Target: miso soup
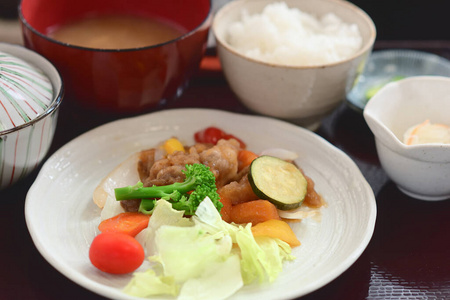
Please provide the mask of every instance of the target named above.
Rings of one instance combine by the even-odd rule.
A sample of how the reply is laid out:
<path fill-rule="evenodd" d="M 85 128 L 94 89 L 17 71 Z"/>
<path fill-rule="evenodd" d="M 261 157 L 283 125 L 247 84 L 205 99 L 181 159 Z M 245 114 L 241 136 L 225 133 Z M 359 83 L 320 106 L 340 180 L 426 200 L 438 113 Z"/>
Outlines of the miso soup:
<path fill-rule="evenodd" d="M 150 46 L 166 42 L 177 38 L 185 33 L 182 29 L 170 24 L 154 19 L 135 16 L 123 15 L 108 15 L 104 16 L 100 16 L 85 18 L 63 25 L 48 33 L 50 37 L 61 42 L 77 46 L 100 49 L 123 49 L 136 48 Z"/>

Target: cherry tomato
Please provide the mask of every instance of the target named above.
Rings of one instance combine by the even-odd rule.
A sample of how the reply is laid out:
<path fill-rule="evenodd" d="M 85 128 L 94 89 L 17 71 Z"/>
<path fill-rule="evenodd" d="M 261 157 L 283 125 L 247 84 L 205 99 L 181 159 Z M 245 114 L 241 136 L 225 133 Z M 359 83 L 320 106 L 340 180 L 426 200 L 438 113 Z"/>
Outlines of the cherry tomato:
<path fill-rule="evenodd" d="M 246 147 L 246 146 L 244 142 L 243 142 L 238 138 L 232 135 L 227 133 L 220 129 L 215 127 L 209 127 L 205 129 L 197 132 L 196 132 L 194 136 L 196 142 L 199 143 L 210 143 L 215 145 L 221 139 L 225 139 L 227 140 L 232 138 L 237 140 L 240 144 L 241 149 Z"/>
<path fill-rule="evenodd" d="M 222 137 L 223 139 L 224 132 L 221 130 L 215 127 L 209 127 L 205 129 L 200 131 L 195 134 L 195 138 L 196 142 L 203 143 L 207 143 L 216 144 Z"/>
<path fill-rule="evenodd" d="M 124 274 L 132 272 L 138 268 L 144 260 L 145 256 L 144 250 L 143 248 L 136 239 L 126 234 L 106 232 L 105 233 L 101 233 L 95 237 L 90 247 L 89 257 L 93 265 L 102 271 L 114 274 Z"/>

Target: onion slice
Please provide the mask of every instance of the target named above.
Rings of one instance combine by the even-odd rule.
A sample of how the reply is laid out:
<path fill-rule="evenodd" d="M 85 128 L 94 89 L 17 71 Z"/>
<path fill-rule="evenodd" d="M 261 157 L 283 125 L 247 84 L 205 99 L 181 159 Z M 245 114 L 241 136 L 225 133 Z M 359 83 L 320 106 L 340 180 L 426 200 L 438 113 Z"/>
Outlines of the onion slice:
<path fill-rule="evenodd" d="M 283 160 L 290 161 L 292 161 L 298 158 L 298 154 L 297 153 L 290 150 L 285 149 L 281 148 L 269 148 L 264 150 L 259 154 L 262 155 L 267 155 L 279 158 Z"/>
<path fill-rule="evenodd" d="M 305 219 L 307 218 L 311 218 L 320 219 L 320 213 L 321 213 L 319 209 L 312 209 L 305 207 L 300 206 L 299 208 L 291 210 L 278 210 L 279 216 L 284 219 L 297 220 Z"/>
<path fill-rule="evenodd" d="M 108 196 L 115 200 L 114 189 L 120 187 L 137 184 L 136 183 L 140 180 L 137 168 L 140 152 L 134 154 L 129 157 L 110 172 L 99 184 L 94 191 L 93 196 L 93 200 L 96 205 L 101 208 L 105 206 Z"/>

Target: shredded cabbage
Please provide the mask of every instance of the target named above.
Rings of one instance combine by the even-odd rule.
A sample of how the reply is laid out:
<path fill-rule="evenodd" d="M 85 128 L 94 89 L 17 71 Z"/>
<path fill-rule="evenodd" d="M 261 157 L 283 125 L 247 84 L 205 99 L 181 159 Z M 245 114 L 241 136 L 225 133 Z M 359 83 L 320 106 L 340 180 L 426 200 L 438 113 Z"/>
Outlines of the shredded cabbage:
<path fill-rule="evenodd" d="M 170 226 L 178 226 L 183 227 L 188 226 L 192 226 L 195 224 L 189 219 L 183 217 L 183 212 L 178 210 L 173 209 L 169 202 L 164 200 L 157 201 L 157 210 L 156 207 L 151 217 L 147 228 L 142 231 L 136 236 L 136 240 L 141 243 L 146 251 L 147 255 L 151 255 L 155 254 L 155 249 L 156 245 L 154 239 L 156 231 L 163 225 Z"/>
<path fill-rule="evenodd" d="M 237 233 L 237 241 L 241 254 L 241 270 L 243 278 L 245 284 L 249 284 L 256 280 L 260 283 L 267 281 L 272 282 L 277 278 L 282 269 L 283 260 L 293 260 L 295 257 L 291 255 L 291 249 L 288 244 L 281 240 L 267 237 L 259 237 L 255 239 L 251 231 L 251 226 L 249 225 Z"/>
<path fill-rule="evenodd" d="M 190 279 L 184 283 L 177 300 L 199 300 L 222 299 L 226 299 L 232 295 L 243 286 L 243 282 L 241 276 L 238 276 L 240 272 L 240 261 L 238 255 L 232 255 L 223 262 L 210 264 L 205 270 L 201 277 Z"/>
<path fill-rule="evenodd" d="M 159 294 L 178 295 L 178 300 L 199 299 L 218 300 L 227 298 L 236 292 L 245 284 L 249 284 L 255 281 L 261 283 L 274 281 L 281 271 L 283 261 L 293 259 L 290 246 L 286 243 L 278 239 L 262 237 L 254 238 L 251 231 L 251 225 L 241 226 L 224 222 L 214 205 L 208 197 L 199 206 L 195 215 L 189 219 L 182 216 L 182 212 L 172 209 L 170 203 L 164 200 L 159 200 L 151 218 L 147 229 L 136 238 L 145 242 L 152 268 L 144 272 L 136 272 L 124 292 L 134 296 L 145 297 Z M 239 247 L 232 247 L 235 243 Z"/>
<path fill-rule="evenodd" d="M 231 247 L 231 240 L 228 246 L 221 242 L 216 244 L 216 240 L 220 241 L 224 234 L 216 235 L 212 235 L 205 231 L 200 226 L 186 227 L 163 226 L 156 232 L 155 241 L 156 248 L 159 258 L 161 259 L 165 274 L 174 277 L 176 281 L 181 283 L 191 278 L 195 278 L 201 275 L 208 265 L 214 263 L 223 262 L 230 253 Z M 229 251 L 224 251 L 221 247 L 226 247 Z"/>
<path fill-rule="evenodd" d="M 156 295 L 162 294 L 166 294 L 170 295 L 175 296 L 179 293 L 179 285 L 177 285 L 172 277 L 166 276 L 158 276 L 153 269 L 150 268 L 144 272 L 135 272 L 132 279 L 129 284 L 125 287 L 124 292 L 130 295 L 143 298 Z"/>

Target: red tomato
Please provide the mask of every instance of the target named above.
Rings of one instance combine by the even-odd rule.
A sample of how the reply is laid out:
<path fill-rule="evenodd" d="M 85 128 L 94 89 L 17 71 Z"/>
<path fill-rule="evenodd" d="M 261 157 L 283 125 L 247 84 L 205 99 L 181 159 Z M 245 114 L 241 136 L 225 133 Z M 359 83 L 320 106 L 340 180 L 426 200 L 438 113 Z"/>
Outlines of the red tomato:
<path fill-rule="evenodd" d="M 246 147 L 246 146 L 244 142 L 243 142 L 238 138 L 232 135 L 227 133 L 220 129 L 215 127 L 209 127 L 205 129 L 200 131 L 199 131 L 194 134 L 195 141 L 198 143 L 210 143 L 215 145 L 221 139 L 225 139 L 227 140 L 232 138 L 237 140 L 240 144 L 241 149 Z"/>
<path fill-rule="evenodd" d="M 136 240 L 136 239 L 126 234 L 106 232 L 100 234 L 95 237 L 90 247 L 89 257 L 93 265 L 102 271 L 114 274 L 124 274 L 132 272 L 138 268 L 142 263 L 144 261 L 145 255 L 143 247 Z"/>
<path fill-rule="evenodd" d="M 222 137 L 223 139 L 224 132 L 221 130 L 215 127 L 209 127 L 196 133 L 195 134 L 195 138 L 196 142 L 201 143 L 207 143 L 216 144 Z"/>

